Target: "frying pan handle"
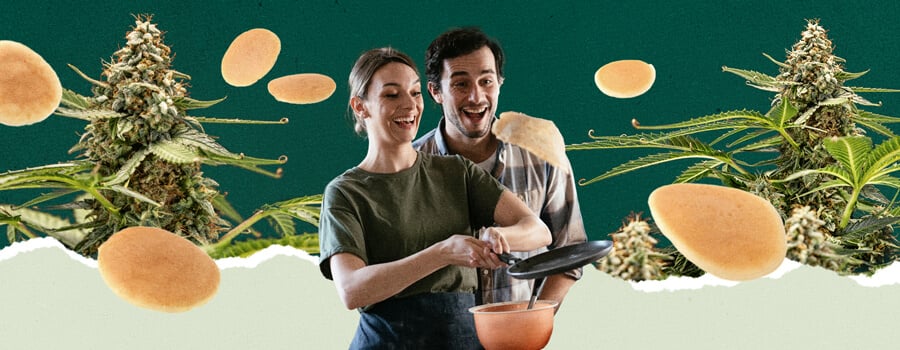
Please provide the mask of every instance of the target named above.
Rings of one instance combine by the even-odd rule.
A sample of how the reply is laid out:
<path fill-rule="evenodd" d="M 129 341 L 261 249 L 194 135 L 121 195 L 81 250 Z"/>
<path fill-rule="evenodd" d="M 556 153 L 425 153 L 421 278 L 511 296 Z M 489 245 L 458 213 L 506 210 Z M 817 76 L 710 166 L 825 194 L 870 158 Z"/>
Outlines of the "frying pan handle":
<path fill-rule="evenodd" d="M 504 253 L 502 254 L 498 254 L 498 256 L 499 260 L 500 260 L 508 265 L 513 265 L 517 263 L 523 259 L 521 259 L 509 253 Z"/>

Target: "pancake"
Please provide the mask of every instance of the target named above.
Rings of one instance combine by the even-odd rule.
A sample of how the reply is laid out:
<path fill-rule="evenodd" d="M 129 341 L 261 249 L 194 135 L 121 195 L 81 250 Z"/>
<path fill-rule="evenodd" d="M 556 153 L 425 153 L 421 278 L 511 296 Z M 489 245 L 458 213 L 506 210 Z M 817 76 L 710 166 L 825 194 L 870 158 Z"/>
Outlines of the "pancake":
<path fill-rule="evenodd" d="M 549 120 L 533 117 L 517 112 L 504 112 L 499 115 L 499 120 L 495 121 L 492 127 L 492 133 L 501 140 L 522 147 L 538 157 L 567 173 L 571 173 L 571 165 L 565 153 L 565 142 L 560 132 L 553 122 Z"/>
<path fill-rule="evenodd" d="M 62 85 L 55 71 L 41 56 L 25 45 L 14 41 L 0 40 L 0 123 L 9 126 L 21 126 L 33 124 L 42 121 L 54 113 L 62 98 Z"/>
<path fill-rule="evenodd" d="M 297 74 L 280 77 L 269 82 L 267 87 L 270 94 L 278 101 L 295 104 L 308 104 L 317 103 L 325 100 L 333 94 L 336 88 L 336 84 L 334 80 L 327 76 L 321 74 L 309 73 Z"/>
<path fill-rule="evenodd" d="M 664 186 L 653 191 L 649 197 L 648 203 L 654 220 L 659 229 L 686 258 L 705 271 L 720 278 L 737 281 L 751 280 L 769 274 L 778 268 L 785 258 L 787 248 L 784 224 L 778 212 L 767 200 L 745 191 L 728 187 L 700 184 L 684 183 Z"/>
<path fill-rule="evenodd" d="M 115 233 L 99 247 L 98 260 L 98 268 L 106 284 L 120 297 L 137 306 L 153 310 L 168 312 L 184 312 L 207 302 L 217 293 L 220 277 L 220 272 L 214 260 L 195 244 L 173 233 L 159 228 L 149 227 L 130 227 Z"/>
<path fill-rule="evenodd" d="M 281 49 L 281 43 L 277 35 L 267 29 L 257 28 L 246 31 L 234 39 L 223 56 L 221 66 L 221 72 L 224 79 L 228 84 L 239 87 L 250 86 L 262 78 L 274 67 Z"/>
<path fill-rule="evenodd" d="M 608 63 L 597 70 L 594 77 L 595 84 L 601 92 L 611 97 L 618 98 L 632 98 L 642 95 L 650 89 L 655 81 L 656 74 L 654 66 L 639 60 L 621 60 Z"/>

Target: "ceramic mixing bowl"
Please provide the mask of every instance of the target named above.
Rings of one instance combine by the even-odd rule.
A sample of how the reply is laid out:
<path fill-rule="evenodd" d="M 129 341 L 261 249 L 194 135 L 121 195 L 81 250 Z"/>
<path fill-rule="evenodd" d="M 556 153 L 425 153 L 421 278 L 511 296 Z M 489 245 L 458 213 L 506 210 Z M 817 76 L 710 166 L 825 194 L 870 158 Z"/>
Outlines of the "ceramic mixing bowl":
<path fill-rule="evenodd" d="M 487 304 L 473 307 L 468 310 L 473 313 L 477 335 L 483 347 L 487 350 L 494 350 L 513 349 L 518 350 L 541 349 L 549 342 L 553 328 L 554 312 L 558 302 L 547 300 L 537 300 L 532 309 L 528 309 L 528 300 Z"/>

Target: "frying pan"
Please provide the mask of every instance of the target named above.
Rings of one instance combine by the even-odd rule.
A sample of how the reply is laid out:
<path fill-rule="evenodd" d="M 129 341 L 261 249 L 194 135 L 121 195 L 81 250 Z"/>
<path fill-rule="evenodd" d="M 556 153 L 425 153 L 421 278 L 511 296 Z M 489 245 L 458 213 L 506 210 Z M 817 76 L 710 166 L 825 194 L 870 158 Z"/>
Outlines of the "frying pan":
<path fill-rule="evenodd" d="M 612 248 L 612 241 L 606 240 L 590 241 L 558 248 L 523 259 L 519 259 L 507 253 L 499 255 L 500 260 L 510 265 L 507 271 L 510 276 L 519 279 L 536 279 L 532 290 L 532 294 L 528 309 L 531 309 L 541 289 L 545 277 L 577 268 L 598 260 L 608 254 Z"/>

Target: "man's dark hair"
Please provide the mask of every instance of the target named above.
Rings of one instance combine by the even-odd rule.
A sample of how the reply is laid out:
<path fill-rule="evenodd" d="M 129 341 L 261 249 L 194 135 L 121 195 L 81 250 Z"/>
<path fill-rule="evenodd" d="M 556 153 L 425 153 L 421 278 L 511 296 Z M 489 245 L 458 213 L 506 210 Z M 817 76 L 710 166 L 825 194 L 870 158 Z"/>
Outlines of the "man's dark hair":
<path fill-rule="evenodd" d="M 462 28 L 455 28 L 445 32 L 432 41 L 426 51 L 425 60 L 427 81 L 434 84 L 440 89 L 440 80 L 443 70 L 443 61 L 446 59 L 451 59 L 472 53 L 485 46 L 489 47 L 493 54 L 498 78 L 503 78 L 503 68 L 505 57 L 502 49 L 497 41 L 489 37 L 477 27 L 466 27 Z"/>

